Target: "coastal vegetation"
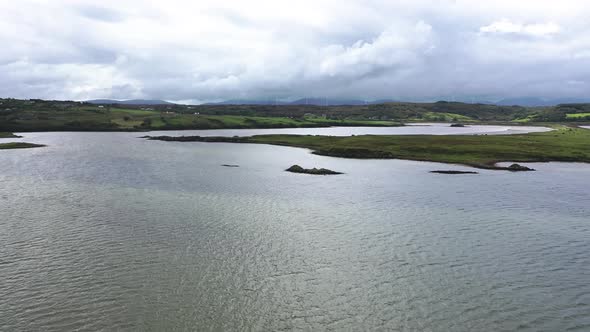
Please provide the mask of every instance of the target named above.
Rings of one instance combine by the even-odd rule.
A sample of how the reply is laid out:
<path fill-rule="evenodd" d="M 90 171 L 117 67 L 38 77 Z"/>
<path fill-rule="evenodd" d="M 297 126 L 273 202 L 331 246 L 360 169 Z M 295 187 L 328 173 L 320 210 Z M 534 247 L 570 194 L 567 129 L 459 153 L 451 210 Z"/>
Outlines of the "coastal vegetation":
<path fill-rule="evenodd" d="M 243 143 L 267 144 L 298 147 L 311 149 L 314 154 L 337 157 L 369 159 L 403 159 L 468 165 L 476 168 L 513 171 L 524 171 L 532 170 L 516 164 L 509 167 L 497 166 L 501 162 L 547 162 L 552 161 L 575 162 L 590 162 L 590 130 L 559 125 L 549 132 L 509 135 L 456 135 L 442 136 L 420 135 L 393 135 L 388 136 L 366 135 L 345 137 L 301 135 L 263 135 L 247 137 L 201 137 L 197 136 L 175 137 L 165 136 L 148 138 L 151 139 L 169 141 L 185 141 Z"/>
<path fill-rule="evenodd" d="M 0 143 L 0 150 L 9 149 L 21 149 L 26 148 L 43 147 L 44 145 L 35 144 L 22 142 L 10 142 L 6 143 Z M 5 132 L 0 132 L 0 138 L 19 138 L 21 137 L 13 134 L 14 133 Z"/>
<path fill-rule="evenodd" d="M 12 133 L 4 132 L 0 132 L 0 138 L 19 138 L 19 136 L 15 135 Z"/>

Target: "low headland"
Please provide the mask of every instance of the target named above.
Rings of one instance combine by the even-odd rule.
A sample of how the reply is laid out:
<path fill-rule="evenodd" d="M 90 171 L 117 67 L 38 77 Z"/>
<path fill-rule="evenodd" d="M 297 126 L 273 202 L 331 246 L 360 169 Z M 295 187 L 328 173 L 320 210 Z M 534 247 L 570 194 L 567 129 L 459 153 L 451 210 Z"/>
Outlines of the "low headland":
<path fill-rule="evenodd" d="M 0 132 L 0 138 L 20 138 L 23 136 L 19 136 L 12 133 L 6 132 Z"/>
<path fill-rule="evenodd" d="M 20 149 L 31 148 L 44 147 L 45 145 L 36 144 L 23 142 L 10 142 L 8 143 L 0 143 L 0 149 Z"/>
<path fill-rule="evenodd" d="M 311 149 L 313 154 L 336 157 L 366 159 L 401 159 L 465 165 L 481 169 L 515 171 L 529 171 L 533 169 L 518 165 L 508 167 L 498 166 L 500 162 L 522 163 L 527 162 L 579 162 L 590 163 L 590 130 L 557 125 L 549 132 L 509 135 L 456 135 L 442 136 L 420 135 L 367 135 L 343 137 L 333 136 L 287 135 L 260 135 L 248 137 L 211 137 L 189 136 L 174 137 L 168 136 L 148 137 L 152 140 L 189 142 L 214 142 L 264 144 L 278 145 Z"/>
<path fill-rule="evenodd" d="M 20 142 L 9 142 L 5 143 L 0 143 L 0 150 L 9 149 L 22 149 L 29 148 L 44 147 L 44 145 L 30 143 Z M 0 138 L 20 138 L 23 136 L 19 136 L 9 132 L 0 132 Z"/>

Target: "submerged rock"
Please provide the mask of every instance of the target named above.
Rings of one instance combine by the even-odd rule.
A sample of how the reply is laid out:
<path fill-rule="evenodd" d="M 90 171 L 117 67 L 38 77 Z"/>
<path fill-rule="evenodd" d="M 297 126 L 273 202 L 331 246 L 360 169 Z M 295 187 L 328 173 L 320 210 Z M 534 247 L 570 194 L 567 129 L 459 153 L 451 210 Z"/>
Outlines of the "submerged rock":
<path fill-rule="evenodd" d="M 306 169 L 298 165 L 294 165 L 285 170 L 294 173 L 299 173 L 317 175 L 335 175 L 342 174 L 344 173 L 334 171 L 327 169 L 323 168 L 317 169 L 319 168 Z"/>
<path fill-rule="evenodd" d="M 449 174 L 453 175 L 458 174 L 479 174 L 478 172 L 472 171 L 466 171 L 448 170 L 434 170 L 436 171 L 432 171 L 429 173 L 445 174 Z"/>

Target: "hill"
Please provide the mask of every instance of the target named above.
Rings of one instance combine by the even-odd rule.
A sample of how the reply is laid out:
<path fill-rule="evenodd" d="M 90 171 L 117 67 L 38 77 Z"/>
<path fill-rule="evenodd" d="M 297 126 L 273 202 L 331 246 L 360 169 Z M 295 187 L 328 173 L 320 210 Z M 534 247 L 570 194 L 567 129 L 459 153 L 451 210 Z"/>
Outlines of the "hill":
<path fill-rule="evenodd" d="M 97 99 L 93 100 L 89 100 L 85 102 L 92 104 L 113 105 L 172 105 L 174 104 L 163 100 L 145 100 L 141 99 L 127 100 L 121 100 L 101 99 Z"/>
<path fill-rule="evenodd" d="M 590 98 L 585 99 L 583 98 L 566 98 L 550 99 L 546 99 L 535 97 L 520 97 L 518 98 L 513 98 L 503 99 L 495 103 L 497 105 L 506 106 L 510 106 L 514 105 L 530 107 L 549 106 L 556 106 L 562 104 L 587 103 L 590 102 Z"/>
<path fill-rule="evenodd" d="M 355 99 L 341 99 L 319 98 L 303 98 L 288 102 L 276 100 L 256 100 L 238 99 L 230 100 L 214 103 L 209 103 L 203 104 L 208 106 L 215 105 L 277 105 L 303 105 L 326 106 L 350 106 L 371 105 L 389 102 L 394 102 L 393 100 L 385 99 L 370 101 Z"/>
<path fill-rule="evenodd" d="M 332 126 L 393 126 L 401 123 L 422 122 L 444 122 L 469 124 L 484 123 L 505 123 L 522 124 L 544 122 L 564 122 L 582 124 L 590 122 L 590 104 L 564 104 L 553 107 L 502 106 L 485 104 L 469 104 L 457 102 L 416 103 L 396 102 L 356 105 L 334 105 L 328 106 L 288 104 L 284 105 L 213 105 L 143 104 L 147 101 L 134 101 L 138 104 L 94 104 L 85 102 L 5 99 L 0 99 L 0 132 L 48 131 L 62 131 L 67 130 L 86 131 L 193 129 L 305 127 Z"/>

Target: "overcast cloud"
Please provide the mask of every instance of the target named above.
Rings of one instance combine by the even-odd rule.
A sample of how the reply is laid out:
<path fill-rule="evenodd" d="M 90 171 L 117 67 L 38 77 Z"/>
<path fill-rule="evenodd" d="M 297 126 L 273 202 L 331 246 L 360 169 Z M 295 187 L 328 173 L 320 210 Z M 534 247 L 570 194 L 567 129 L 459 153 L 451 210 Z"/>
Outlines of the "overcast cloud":
<path fill-rule="evenodd" d="M 590 8 L 584 0 L 502 0 L 488 1 L 446 0 L 384 0 L 218 1 L 70 0 L 0 0 L 0 97 L 86 100 L 96 98 L 150 98 L 193 103 L 226 99 L 262 99 L 312 97 L 425 100 L 443 98 L 473 98 L 495 99 L 518 96 L 559 97 L 586 97 L 590 88 Z"/>

